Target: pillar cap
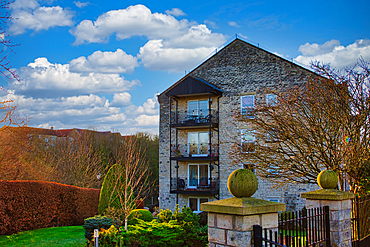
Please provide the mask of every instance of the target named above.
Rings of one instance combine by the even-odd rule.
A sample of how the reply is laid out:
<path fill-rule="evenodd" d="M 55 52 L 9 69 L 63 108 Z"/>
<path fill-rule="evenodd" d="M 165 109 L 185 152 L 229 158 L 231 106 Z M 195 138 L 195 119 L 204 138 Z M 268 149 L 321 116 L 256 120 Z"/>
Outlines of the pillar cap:
<path fill-rule="evenodd" d="M 236 215 L 244 215 L 242 216 L 251 215 L 272 213 L 276 213 L 279 211 L 285 211 L 285 203 L 280 203 L 268 201 L 250 197 L 234 197 L 231 198 L 215 201 L 204 203 L 201 204 L 201 210 L 212 213 L 218 213 Z"/>
<path fill-rule="evenodd" d="M 356 196 L 354 194 L 349 192 L 336 190 L 337 189 L 321 189 L 319 190 L 307 192 L 301 194 L 301 198 L 304 198 L 314 200 L 322 200 L 339 201 L 351 199 L 352 199 Z"/>

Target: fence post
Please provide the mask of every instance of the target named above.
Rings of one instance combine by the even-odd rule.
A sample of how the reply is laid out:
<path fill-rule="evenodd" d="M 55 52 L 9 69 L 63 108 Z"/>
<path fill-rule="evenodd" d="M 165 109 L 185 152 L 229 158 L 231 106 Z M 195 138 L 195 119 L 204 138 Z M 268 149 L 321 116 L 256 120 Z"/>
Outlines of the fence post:
<path fill-rule="evenodd" d="M 330 247 L 331 245 L 330 228 L 330 220 L 329 213 L 330 215 L 329 206 L 324 206 L 325 220 L 325 222 L 326 226 L 325 224 L 326 238 L 327 238 L 326 242 L 326 246 Z"/>
<path fill-rule="evenodd" d="M 98 229 L 94 229 L 94 243 L 95 243 L 94 247 L 99 247 L 99 239 L 98 241 L 99 233 L 98 235 L 99 230 Z"/>
<path fill-rule="evenodd" d="M 258 225 L 253 225 L 253 229 L 254 235 L 253 237 L 254 241 L 254 247 L 262 247 L 262 241 L 261 236 L 262 238 L 262 227 Z"/>

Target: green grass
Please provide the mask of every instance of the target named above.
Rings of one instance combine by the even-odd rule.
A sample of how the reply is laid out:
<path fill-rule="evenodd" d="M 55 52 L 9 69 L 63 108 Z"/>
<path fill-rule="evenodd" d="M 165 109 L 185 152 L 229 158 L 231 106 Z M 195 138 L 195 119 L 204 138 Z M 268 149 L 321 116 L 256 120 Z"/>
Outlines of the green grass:
<path fill-rule="evenodd" d="M 5 247 L 48 247 L 52 246 L 69 247 L 86 247 L 86 241 L 84 235 L 84 230 L 83 226 L 68 226 L 66 227 L 56 227 L 40 229 L 29 231 L 22 232 L 15 234 L 6 236 L 4 235 L 0 236 L 0 246 Z"/>

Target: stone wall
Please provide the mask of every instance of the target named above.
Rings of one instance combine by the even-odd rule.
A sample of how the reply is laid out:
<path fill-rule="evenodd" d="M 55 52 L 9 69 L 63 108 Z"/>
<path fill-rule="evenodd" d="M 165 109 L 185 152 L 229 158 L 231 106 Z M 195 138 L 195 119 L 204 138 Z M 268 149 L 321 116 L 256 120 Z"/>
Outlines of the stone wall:
<path fill-rule="evenodd" d="M 268 88 L 272 90 L 284 90 L 305 82 L 312 76 L 317 76 L 311 72 L 288 61 L 240 40 L 235 40 L 227 46 L 187 75 L 204 80 L 223 90 L 223 96 L 219 99 L 220 113 L 219 127 L 220 135 L 220 192 L 219 199 L 232 197 L 227 188 L 227 181 L 229 174 L 237 168 L 241 168 L 242 164 L 233 165 L 232 151 L 234 142 L 240 142 L 240 129 L 248 126 L 240 126 L 233 118 L 235 111 L 240 111 L 240 96 L 244 94 L 256 94 L 256 105 L 265 99 L 261 92 Z M 169 145 L 169 99 L 163 92 L 159 97 L 160 109 L 160 129 L 159 136 L 160 142 L 159 187 L 160 207 L 174 209 L 176 202 L 176 194 L 170 194 L 169 161 L 170 150 Z M 260 179 L 258 193 L 254 196 L 266 200 L 276 198 L 281 202 L 287 203 L 287 209 L 301 209 L 304 205 L 304 201 L 298 196 L 302 192 L 317 189 L 316 186 L 295 185 L 287 188 L 272 189 L 272 183 Z M 188 98 L 179 100 L 179 109 L 186 110 Z M 182 203 L 187 203 L 187 196 L 177 195 Z M 180 138 L 186 138 L 186 131 L 181 130 Z"/>

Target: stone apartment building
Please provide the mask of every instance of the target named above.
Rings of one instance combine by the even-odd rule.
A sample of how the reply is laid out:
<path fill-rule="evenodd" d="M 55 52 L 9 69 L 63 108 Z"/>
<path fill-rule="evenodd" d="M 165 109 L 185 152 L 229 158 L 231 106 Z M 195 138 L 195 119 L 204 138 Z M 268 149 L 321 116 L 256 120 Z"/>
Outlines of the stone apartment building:
<path fill-rule="evenodd" d="M 160 208 L 174 210 L 176 204 L 189 206 L 196 212 L 200 211 L 200 204 L 204 202 L 232 197 L 227 188 L 227 180 L 230 173 L 236 169 L 242 168 L 245 164 L 234 164 L 231 149 L 236 147 L 232 143 L 239 142 L 245 146 L 253 142 L 255 137 L 248 130 L 248 126 L 244 126 L 233 119 L 236 110 L 249 115 L 256 104 L 263 101 L 276 102 L 276 95 L 257 93 L 266 88 L 283 90 L 292 86 L 306 82 L 310 77 L 318 75 L 291 62 L 237 38 L 226 46 L 166 90 L 158 96 L 160 105 L 159 154 L 159 194 Z M 275 188 L 273 182 L 259 179 L 259 187 L 254 197 L 272 201 L 283 202 L 287 204 L 287 210 L 295 210 L 304 207 L 304 201 L 299 196 L 301 192 L 317 189 L 317 185 L 298 185 Z"/>

